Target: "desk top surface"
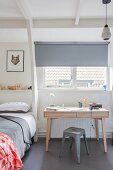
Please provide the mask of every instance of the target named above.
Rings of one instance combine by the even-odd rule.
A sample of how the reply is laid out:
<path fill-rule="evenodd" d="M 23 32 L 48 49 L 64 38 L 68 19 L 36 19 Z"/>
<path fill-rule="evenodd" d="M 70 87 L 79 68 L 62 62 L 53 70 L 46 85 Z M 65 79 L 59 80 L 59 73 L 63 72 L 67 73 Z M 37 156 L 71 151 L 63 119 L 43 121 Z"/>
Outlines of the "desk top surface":
<path fill-rule="evenodd" d="M 45 112 L 110 112 L 108 110 L 103 108 L 95 109 L 91 110 L 87 107 L 80 108 L 76 107 L 62 107 L 56 106 L 58 107 L 46 107 L 44 111 Z"/>

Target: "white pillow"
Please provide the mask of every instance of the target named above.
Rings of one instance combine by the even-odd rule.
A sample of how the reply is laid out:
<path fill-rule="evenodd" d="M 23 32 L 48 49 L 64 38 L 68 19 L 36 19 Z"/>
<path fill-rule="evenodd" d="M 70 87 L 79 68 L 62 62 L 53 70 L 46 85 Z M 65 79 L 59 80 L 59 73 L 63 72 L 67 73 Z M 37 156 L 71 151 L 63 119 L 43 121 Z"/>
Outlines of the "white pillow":
<path fill-rule="evenodd" d="M 6 103 L 0 104 L 0 112 L 3 112 L 1 111 L 6 112 L 29 112 L 27 111 L 31 108 L 30 107 L 27 103 L 23 102 L 8 102 L 10 103 Z"/>

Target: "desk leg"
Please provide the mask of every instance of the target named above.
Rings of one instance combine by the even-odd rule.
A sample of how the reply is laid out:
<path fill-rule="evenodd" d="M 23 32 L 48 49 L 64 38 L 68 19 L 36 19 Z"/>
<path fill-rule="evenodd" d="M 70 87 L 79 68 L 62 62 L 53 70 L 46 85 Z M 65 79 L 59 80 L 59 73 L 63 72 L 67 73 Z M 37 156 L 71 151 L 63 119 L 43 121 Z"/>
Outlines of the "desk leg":
<path fill-rule="evenodd" d="M 102 131 L 103 135 L 104 147 L 104 151 L 107 152 L 107 146 L 106 135 L 105 122 L 105 118 L 103 118 L 101 119 L 102 125 Z"/>
<path fill-rule="evenodd" d="M 48 151 L 48 148 L 50 136 L 51 124 L 51 118 L 47 118 L 47 123 L 46 136 L 46 151 Z"/>
<path fill-rule="evenodd" d="M 96 137 L 97 141 L 99 141 L 99 128 L 98 119 L 95 119 L 95 125 Z"/>
<path fill-rule="evenodd" d="M 49 141 L 51 137 L 51 129 L 52 123 L 52 119 L 50 119 L 50 123 L 49 132 Z"/>

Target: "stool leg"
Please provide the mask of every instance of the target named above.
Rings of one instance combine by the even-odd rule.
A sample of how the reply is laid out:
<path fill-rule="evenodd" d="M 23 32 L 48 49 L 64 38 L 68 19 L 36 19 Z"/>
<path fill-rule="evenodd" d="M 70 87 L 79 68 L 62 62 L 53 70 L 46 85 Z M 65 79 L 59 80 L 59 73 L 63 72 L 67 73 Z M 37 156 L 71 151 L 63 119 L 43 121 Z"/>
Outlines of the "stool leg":
<path fill-rule="evenodd" d="M 87 141 L 85 133 L 83 136 L 84 138 L 86 149 L 88 155 L 89 155 L 89 151 Z"/>
<path fill-rule="evenodd" d="M 73 141 L 73 137 L 70 137 L 69 139 L 70 145 L 70 149 L 72 149 Z"/>
<path fill-rule="evenodd" d="M 75 139 L 74 137 L 75 141 L 75 145 L 77 153 L 77 163 L 80 164 L 80 135 L 76 135 Z"/>
<path fill-rule="evenodd" d="M 65 141 L 65 134 L 63 134 L 62 142 L 60 151 L 59 156 L 60 158 L 62 155 L 63 149 Z"/>

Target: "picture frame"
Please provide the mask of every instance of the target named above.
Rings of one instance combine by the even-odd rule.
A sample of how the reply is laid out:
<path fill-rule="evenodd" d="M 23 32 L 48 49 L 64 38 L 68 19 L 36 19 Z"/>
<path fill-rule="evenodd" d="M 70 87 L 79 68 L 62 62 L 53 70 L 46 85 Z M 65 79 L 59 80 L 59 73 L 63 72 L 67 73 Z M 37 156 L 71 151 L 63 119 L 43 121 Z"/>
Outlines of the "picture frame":
<path fill-rule="evenodd" d="M 6 63 L 6 71 L 9 72 L 24 72 L 24 50 L 7 50 Z"/>

